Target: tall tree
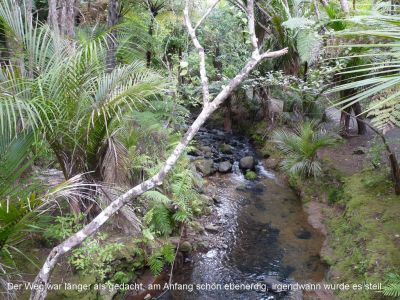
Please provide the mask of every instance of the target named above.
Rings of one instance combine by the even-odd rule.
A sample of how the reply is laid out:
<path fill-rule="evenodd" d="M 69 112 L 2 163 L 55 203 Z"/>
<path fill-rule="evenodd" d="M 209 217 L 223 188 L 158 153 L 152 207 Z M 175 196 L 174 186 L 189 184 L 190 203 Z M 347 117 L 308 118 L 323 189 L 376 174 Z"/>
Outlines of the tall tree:
<path fill-rule="evenodd" d="M 152 1 L 154 0 L 146 0 L 147 7 L 150 13 L 150 21 L 148 29 L 148 33 L 150 37 L 152 37 L 154 33 L 154 27 L 155 19 L 158 15 L 160 11 L 164 6 L 165 5 L 163 0 L 159 1 L 159 0 Z M 146 52 L 146 57 L 147 67 L 150 67 L 152 58 L 152 47 L 151 43 L 149 43 L 148 48 Z"/>
<path fill-rule="evenodd" d="M 120 13 L 119 4 L 117 0 L 110 0 L 108 6 L 108 15 L 107 22 L 108 26 L 111 30 L 108 40 L 108 46 L 106 62 L 108 71 L 110 72 L 115 68 L 116 64 L 117 43 L 116 36 L 116 30 L 112 28 L 119 23 Z"/>
<path fill-rule="evenodd" d="M 48 0 L 49 9 L 48 12 L 48 23 L 54 32 L 57 34 L 59 33 L 59 27 L 58 16 L 57 7 L 58 1 L 56 0 Z"/>

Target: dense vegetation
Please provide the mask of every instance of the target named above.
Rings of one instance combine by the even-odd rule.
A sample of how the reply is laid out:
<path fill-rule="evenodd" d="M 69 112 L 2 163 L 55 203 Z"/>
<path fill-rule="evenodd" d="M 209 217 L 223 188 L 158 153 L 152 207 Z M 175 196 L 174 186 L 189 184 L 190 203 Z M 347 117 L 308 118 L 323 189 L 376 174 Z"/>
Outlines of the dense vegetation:
<path fill-rule="evenodd" d="M 231 165 L 225 170 L 208 165 L 209 151 L 192 139 L 203 124 L 249 137 L 266 161 L 266 167 L 281 169 L 291 186 L 301 192 L 305 204 L 316 200 L 324 203 L 328 243 L 333 251 L 323 256 L 334 274 L 328 282 L 386 282 L 382 292 L 364 291 L 360 294 L 340 293 L 341 299 L 377 299 L 381 297 L 400 297 L 399 217 L 400 171 L 396 155 L 399 146 L 396 131 L 400 125 L 399 26 L 398 7 L 395 1 L 361 1 L 237 0 L 205 1 L 145 0 L 141 1 L 119 0 L 1 0 L 0 8 L 0 293 L 7 299 L 29 297 L 28 292 L 11 291 L 6 284 L 35 279 L 25 274 L 39 274 L 36 283 L 48 283 L 52 270 L 57 278 L 64 267 L 71 271 L 71 280 L 91 283 L 131 283 L 148 270 L 155 276 L 174 268 L 181 252 L 190 252 L 193 246 L 182 239 L 187 230 L 198 227 L 197 218 L 211 213 L 210 198 L 204 192 L 204 177 L 218 170 L 221 174 L 232 170 Z M 258 179 L 254 164 L 250 167 L 240 166 L 247 181 Z M 347 163 L 335 156 L 341 148 L 348 152 Z M 83 295 L 70 292 L 57 296 L 74 299 Z M 43 299 L 47 293 L 32 293 L 31 299 Z M 225 143 L 219 151 L 227 153 L 233 151 Z M 360 164 L 353 153 L 367 156 Z M 350 141 L 354 137 L 363 143 L 363 147 Z M 192 161 L 199 153 L 204 159 Z"/>

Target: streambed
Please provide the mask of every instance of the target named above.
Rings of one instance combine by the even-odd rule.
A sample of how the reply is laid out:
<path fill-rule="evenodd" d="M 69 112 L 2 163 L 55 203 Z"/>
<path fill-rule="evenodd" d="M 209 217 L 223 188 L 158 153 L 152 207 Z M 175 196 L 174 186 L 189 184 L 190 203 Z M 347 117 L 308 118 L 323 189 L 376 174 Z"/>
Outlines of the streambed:
<path fill-rule="evenodd" d="M 218 231 L 211 233 L 216 241 L 217 247 L 213 247 L 204 252 L 197 252 L 191 257 L 191 261 L 175 272 L 173 279 L 173 283 L 190 285 L 194 288 L 174 289 L 163 295 L 161 299 L 284 299 L 302 298 L 300 293 L 277 293 L 265 290 L 265 286 L 282 283 L 316 283 L 322 281 L 327 270 L 320 259 L 319 253 L 325 237 L 310 225 L 299 198 L 291 189 L 277 178 L 274 172 L 265 169 L 261 162 L 256 165 L 257 180 L 247 181 L 238 167 L 238 159 L 247 155 L 255 155 L 255 151 L 246 139 L 215 131 L 201 130 L 198 142 L 211 148 L 213 161 L 229 160 L 233 163 L 232 173 L 224 174 L 216 173 L 209 177 L 206 189 L 213 190 L 218 201 L 214 209 L 217 217 Z M 220 143 L 232 145 L 233 152 L 228 155 L 219 152 Z"/>

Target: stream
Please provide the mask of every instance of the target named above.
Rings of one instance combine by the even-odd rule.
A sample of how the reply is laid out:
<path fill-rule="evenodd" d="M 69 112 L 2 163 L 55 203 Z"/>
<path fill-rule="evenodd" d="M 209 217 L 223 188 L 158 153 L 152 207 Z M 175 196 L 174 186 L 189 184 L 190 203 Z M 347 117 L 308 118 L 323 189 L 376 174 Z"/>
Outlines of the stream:
<path fill-rule="evenodd" d="M 323 235 L 309 224 L 299 198 L 290 188 L 279 180 L 274 172 L 266 170 L 260 162 L 255 167 L 258 178 L 254 181 L 247 181 L 238 167 L 240 158 L 249 155 L 256 156 L 255 151 L 245 138 L 225 134 L 221 131 L 202 129 L 197 138 L 198 143 L 211 148 L 210 156 L 216 163 L 228 160 L 233 164 L 232 172 L 225 174 L 216 173 L 208 178 L 206 190 L 213 190 L 218 201 L 214 208 L 215 222 L 219 229 L 216 233 L 204 233 L 214 235 L 218 245 L 202 252 L 195 252 L 184 266 L 174 273 L 173 283 L 186 284 L 203 284 L 199 290 L 172 290 L 163 295 L 160 299 L 289 299 L 302 299 L 301 293 L 277 293 L 265 290 L 265 283 L 320 282 L 324 278 L 327 268 L 320 260 L 319 253 L 324 239 Z M 219 149 L 222 142 L 231 145 L 233 150 L 231 154 L 222 154 Z M 250 289 L 230 287 L 226 288 L 225 284 L 242 284 L 254 284 Z"/>

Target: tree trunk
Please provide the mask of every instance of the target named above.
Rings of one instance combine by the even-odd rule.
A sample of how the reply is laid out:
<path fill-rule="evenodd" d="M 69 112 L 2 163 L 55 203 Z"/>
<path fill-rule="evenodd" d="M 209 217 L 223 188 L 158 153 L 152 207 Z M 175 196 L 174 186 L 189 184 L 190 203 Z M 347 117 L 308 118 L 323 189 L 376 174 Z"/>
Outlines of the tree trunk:
<path fill-rule="evenodd" d="M 228 133 L 232 133 L 232 128 L 231 109 L 231 96 L 230 96 L 226 99 L 225 103 L 224 114 L 224 131 Z"/>
<path fill-rule="evenodd" d="M 57 9 L 57 0 L 49 0 L 48 3 L 49 7 L 48 16 L 48 22 L 50 27 L 57 35 L 59 32 L 58 16 Z"/>
<path fill-rule="evenodd" d="M 33 0 L 26 0 L 26 19 L 28 23 L 28 24 L 32 24 L 33 18 L 32 14 L 33 4 Z"/>
<path fill-rule="evenodd" d="M 329 3 L 328 2 L 327 0 L 320 0 L 321 3 L 323 7 L 327 7 Z"/>
<path fill-rule="evenodd" d="M 151 16 L 150 25 L 149 23 L 148 33 L 151 38 L 153 36 L 154 28 L 154 21 L 158 14 L 158 9 L 154 9 L 150 8 Z M 150 42 L 148 45 L 148 48 L 146 54 L 146 63 L 147 67 L 150 67 L 152 58 L 152 46 Z"/>
<path fill-rule="evenodd" d="M 65 33 L 68 38 L 73 39 L 75 36 L 75 8 L 74 1 L 76 0 L 65 0 L 65 6 L 66 6 L 65 10 L 66 16 Z"/>
<path fill-rule="evenodd" d="M 5 25 L 0 22 L 0 67 L 4 64 L 6 64 L 9 58 L 9 49 L 7 41 L 6 31 L 4 26 Z"/>
<path fill-rule="evenodd" d="M 340 4 L 343 12 L 344 12 L 346 16 L 348 16 L 350 12 L 349 7 L 348 0 L 340 0 Z"/>
<path fill-rule="evenodd" d="M 65 27 L 67 22 L 66 17 L 67 19 L 66 12 L 66 1 L 68 0 L 61 0 L 61 6 L 60 17 L 60 21 L 59 25 L 61 37 L 65 35 Z"/>
<path fill-rule="evenodd" d="M 108 46 L 107 55 L 106 59 L 107 71 L 110 72 L 115 68 L 116 64 L 117 43 L 116 38 L 116 32 L 115 30 L 111 30 L 110 35 L 108 39 Z M 108 27 L 111 28 L 118 24 L 119 18 L 118 5 L 118 1 L 116 0 L 111 0 L 109 1 L 108 10 Z"/>
<path fill-rule="evenodd" d="M 360 103 L 358 102 L 352 106 L 354 112 L 356 116 L 358 132 L 359 135 L 363 135 L 366 134 L 367 130 L 366 127 L 365 122 L 362 122 L 363 118 L 365 118 L 361 115 L 362 113 L 362 108 Z"/>

